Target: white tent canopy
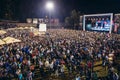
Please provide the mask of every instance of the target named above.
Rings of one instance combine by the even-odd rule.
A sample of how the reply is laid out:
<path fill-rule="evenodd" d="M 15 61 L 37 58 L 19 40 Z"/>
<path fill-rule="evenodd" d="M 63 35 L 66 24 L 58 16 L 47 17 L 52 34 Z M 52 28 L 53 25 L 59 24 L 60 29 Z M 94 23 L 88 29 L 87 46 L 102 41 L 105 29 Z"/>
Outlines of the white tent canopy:
<path fill-rule="evenodd" d="M 6 31 L 2 30 L 0 30 L 0 35 L 2 35 L 6 33 Z"/>
<path fill-rule="evenodd" d="M 4 41 L 0 39 L 0 45 L 2 45 L 6 43 Z"/>
<path fill-rule="evenodd" d="M 20 42 L 22 41 L 11 37 L 7 37 L 2 40 L 6 43 L 6 44 L 18 42 Z"/>

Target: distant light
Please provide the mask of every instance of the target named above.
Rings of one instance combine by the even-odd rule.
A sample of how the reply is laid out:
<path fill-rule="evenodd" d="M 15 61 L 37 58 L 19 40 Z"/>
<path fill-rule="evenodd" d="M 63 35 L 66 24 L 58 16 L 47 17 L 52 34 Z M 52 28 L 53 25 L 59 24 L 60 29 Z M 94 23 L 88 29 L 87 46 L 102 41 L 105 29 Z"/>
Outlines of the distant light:
<path fill-rule="evenodd" d="M 54 8 L 54 3 L 50 1 L 46 3 L 46 8 L 50 10 Z"/>

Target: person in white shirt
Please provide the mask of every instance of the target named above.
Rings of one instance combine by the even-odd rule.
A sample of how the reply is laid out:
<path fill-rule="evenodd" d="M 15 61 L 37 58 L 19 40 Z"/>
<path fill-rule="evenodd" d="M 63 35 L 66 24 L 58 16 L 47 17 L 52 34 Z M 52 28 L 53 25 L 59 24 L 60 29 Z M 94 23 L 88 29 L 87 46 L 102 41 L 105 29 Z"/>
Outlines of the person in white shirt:
<path fill-rule="evenodd" d="M 48 60 L 46 60 L 45 63 L 45 67 L 48 68 L 49 68 L 49 64 L 50 65 Z"/>

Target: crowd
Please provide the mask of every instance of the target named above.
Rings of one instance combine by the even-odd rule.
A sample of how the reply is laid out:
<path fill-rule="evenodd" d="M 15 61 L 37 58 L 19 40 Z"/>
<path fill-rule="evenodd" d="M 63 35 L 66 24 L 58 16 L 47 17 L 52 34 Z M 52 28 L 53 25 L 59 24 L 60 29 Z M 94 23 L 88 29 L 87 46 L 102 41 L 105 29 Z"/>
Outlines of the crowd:
<path fill-rule="evenodd" d="M 73 73 L 76 73 L 75 78 L 75 80 L 80 80 L 82 79 L 84 75 L 84 79 L 89 80 L 98 80 L 98 75 L 96 71 L 94 71 L 94 65 L 96 61 L 98 61 L 102 60 L 102 65 L 108 72 L 106 79 L 111 80 L 118 80 L 119 76 L 118 77 L 119 71 L 115 73 L 114 69 L 114 65 L 115 61 L 119 56 L 120 50 L 119 46 L 120 46 L 119 42 L 120 40 L 120 35 L 114 34 L 103 33 L 91 32 L 84 31 L 68 30 L 62 29 L 48 30 L 44 36 L 35 36 L 30 34 L 30 30 L 26 29 L 22 30 L 15 29 L 13 30 L 5 30 L 8 32 L 5 34 L 0 36 L 1 39 L 7 36 L 10 36 L 21 40 L 23 42 L 0 45 L 0 80 L 8 80 L 12 78 L 13 77 L 18 79 L 19 80 L 34 80 L 36 71 L 36 68 L 39 68 L 40 74 L 39 76 L 44 79 L 47 76 L 51 75 L 60 76 L 64 78 L 66 76 L 65 71 L 68 70 L 69 77 L 71 77 Z M 110 52 L 114 54 L 113 61 L 109 63 L 109 56 Z"/>
<path fill-rule="evenodd" d="M 14 23 L 2 22 L 0 22 L 0 29 L 3 29 L 14 28 L 16 27 L 16 24 Z"/>

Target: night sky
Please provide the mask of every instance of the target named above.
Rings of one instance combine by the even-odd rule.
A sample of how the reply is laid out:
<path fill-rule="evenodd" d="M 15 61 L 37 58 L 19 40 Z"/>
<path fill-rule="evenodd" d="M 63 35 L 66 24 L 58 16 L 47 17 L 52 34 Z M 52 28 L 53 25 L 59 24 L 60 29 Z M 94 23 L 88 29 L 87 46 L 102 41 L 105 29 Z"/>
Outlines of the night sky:
<path fill-rule="evenodd" d="M 86 14 L 101 13 L 119 13 L 120 11 L 120 0 L 53 0 L 55 5 L 55 7 L 53 11 L 51 11 L 52 13 L 52 17 L 54 18 L 58 18 L 62 21 L 64 21 L 64 19 L 66 16 L 70 16 L 70 14 L 71 10 L 76 9 L 76 10 L 81 12 L 82 13 Z M 48 12 L 45 7 L 45 5 L 46 1 L 49 1 L 47 0 L 0 0 L 0 18 L 3 19 L 4 19 L 4 16 L 6 12 L 10 12 L 12 15 L 13 19 L 20 20 L 25 20 L 25 18 L 38 18 L 45 17 L 47 15 L 48 17 Z"/>

